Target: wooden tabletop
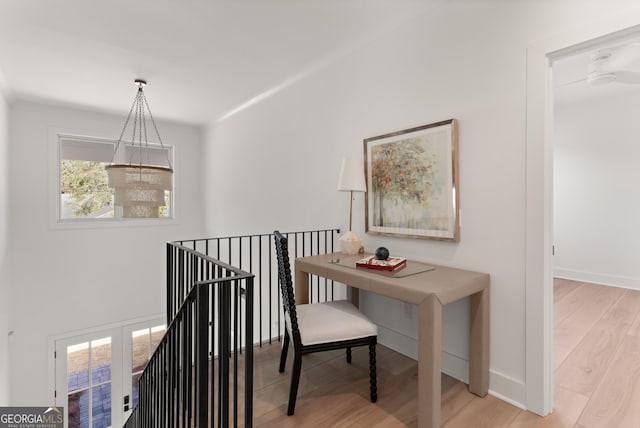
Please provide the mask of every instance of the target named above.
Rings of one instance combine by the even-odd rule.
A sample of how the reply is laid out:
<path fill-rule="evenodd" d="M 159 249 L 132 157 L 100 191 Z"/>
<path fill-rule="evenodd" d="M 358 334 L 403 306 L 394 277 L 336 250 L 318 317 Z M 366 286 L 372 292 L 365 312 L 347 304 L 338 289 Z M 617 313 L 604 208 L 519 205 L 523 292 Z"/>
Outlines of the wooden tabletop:
<path fill-rule="evenodd" d="M 360 289 L 372 291 L 385 296 L 414 304 L 420 304 L 431 295 L 435 295 L 442 305 L 447 304 L 483 290 L 489 288 L 490 278 L 488 274 L 407 260 L 407 267 L 397 271 L 394 275 L 365 268 L 355 268 L 356 261 L 371 254 L 348 255 L 341 253 L 329 253 L 320 255 L 295 258 L 296 269 L 319 276 L 328 277 L 345 284 L 356 285 Z M 410 270 L 417 273 L 405 274 L 404 270 Z"/>

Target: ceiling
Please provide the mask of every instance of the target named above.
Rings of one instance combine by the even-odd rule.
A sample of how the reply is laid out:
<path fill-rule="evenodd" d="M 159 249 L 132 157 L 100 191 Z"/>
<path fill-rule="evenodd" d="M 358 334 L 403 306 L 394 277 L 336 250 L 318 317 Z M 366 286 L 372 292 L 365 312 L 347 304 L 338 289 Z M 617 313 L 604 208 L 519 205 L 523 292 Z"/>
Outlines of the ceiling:
<path fill-rule="evenodd" d="M 438 5 L 443 0 L 285 0 L 203 1 L 129 0 L 89 1 L 85 0 L 0 0 L 0 87 L 11 97 L 97 109 L 126 114 L 135 94 L 134 78 L 142 78 L 148 81 L 145 92 L 155 117 L 196 124 L 202 124 L 225 117 L 307 75 L 408 19 Z"/>
<path fill-rule="evenodd" d="M 141 78 L 149 81 L 145 91 L 155 117 L 199 125 L 225 118 L 295 82 L 419 14 L 427 13 L 445 0 L 205 0 L 115 0 L 103 1 L 71 0 L 0 0 L 0 88 L 11 97 L 126 114 L 135 94 L 134 79 Z M 558 105 L 618 92 L 640 90 L 640 86 L 618 83 L 596 86 L 587 84 L 585 79 L 591 54 L 603 44 L 562 56 L 553 62 L 554 100 Z M 636 37 L 638 56 L 624 66 L 625 70 L 640 71 L 640 38 Z"/>
<path fill-rule="evenodd" d="M 557 106 L 627 92 L 640 92 L 640 84 L 623 83 L 618 81 L 602 84 L 591 84 L 587 82 L 587 76 L 592 58 L 596 53 L 611 49 L 612 53 L 610 61 L 602 66 L 602 71 L 628 71 L 640 73 L 640 38 L 636 35 L 605 42 L 601 42 L 560 57 L 552 62 L 552 73 L 554 102 Z"/>

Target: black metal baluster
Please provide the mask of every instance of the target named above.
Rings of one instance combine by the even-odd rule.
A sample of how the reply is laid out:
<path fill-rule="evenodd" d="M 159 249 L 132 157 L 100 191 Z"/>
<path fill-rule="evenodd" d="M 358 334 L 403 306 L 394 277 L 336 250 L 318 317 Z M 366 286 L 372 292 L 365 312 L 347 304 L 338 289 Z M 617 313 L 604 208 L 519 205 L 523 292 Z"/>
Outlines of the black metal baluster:
<path fill-rule="evenodd" d="M 248 428 L 252 427 L 253 417 L 253 329 L 254 323 L 253 319 L 254 307 L 254 279 L 250 277 L 245 280 L 246 315 L 247 314 L 245 337 L 245 410 L 244 426 Z"/>
<path fill-rule="evenodd" d="M 273 336 L 271 327 L 273 316 L 272 318 L 273 301 L 272 303 L 273 289 L 273 270 L 272 268 L 274 263 L 272 251 L 273 247 L 272 241 L 271 237 L 274 235 L 270 235 L 269 243 L 268 247 L 269 257 L 269 321 L 269 331 L 270 335 L 269 344 L 273 343 L 271 337 Z M 277 312 L 277 320 L 278 332 L 277 330 L 278 339 L 280 342 L 281 320 L 281 314 L 280 293 L 278 289 L 276 289 Z M 279 286 L 276 280 L 276 288 Z"/>
<path fill-rule="evenodd" d="M 242 293 L 242 289 L 239 287 L 237 282 L 235 282 L 236 298 L 236 305 L 235 320 L 237 331 L 241 331 L 242 327 L 242 304 L 241 299 Z M 236 331 L 234 338 L 235 345 L 234 345 L 236 352 L 242 353 L 241 346 L 240 347 L 241 339 Z M 240 255 L 239 268 L 243 269 L 242 237 L 239 237 L 239 249 Z M 249 241 L 251 240 L 251 237 L 248 237 Z"/>
<path fill-rule="evenodd" d="M 221 381 L 219 387 L 219 394 L 221 399 L 220 406 L 220 421 L 219 426 L 224 427 L 228 426 L 229 420 L 229 366 L 230 344 L 231 291 L 230 289 L 231 285 L 229 281 L 221 282 L 221 319 L 219 323 L 221 329 L 220 333 L 221 337 L 221 345 L 219 355 Z"/>
<path fill-rule="evenodd" d="M 196 380 L 196 404 L 195 420 L 198 427 L 207 427 L 208 405 L 208 336 L 209 314 L 208 306 L 209 300 L 209 284 L 202 284 L 197 286 L 196 304 L 195 308 L 196 314 L 196 324 L 195 328 L 196 332 L 195 338 L 196 354 L 195 358 Z"/>

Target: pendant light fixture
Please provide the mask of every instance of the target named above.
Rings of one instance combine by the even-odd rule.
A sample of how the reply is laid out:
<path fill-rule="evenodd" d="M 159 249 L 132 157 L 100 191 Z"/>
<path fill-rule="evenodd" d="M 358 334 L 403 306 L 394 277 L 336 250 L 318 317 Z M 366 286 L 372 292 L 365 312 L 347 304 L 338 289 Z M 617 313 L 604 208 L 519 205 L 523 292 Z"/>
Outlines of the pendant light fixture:
<path fill-rule="evenodd" d="M 143 89 L 146 85 L 146 81 L 138 79 L 134 82 L 139 88 L 114 149 L 114 162 L 106 167 L 109 187 L 114 188 L 114 205 L 122 207 L 122 218 L 157 218 L 159 214 L 159 208 L 165 205 L 165 191 L 172 190 L 172 168 L 168 150 L 164 150 L 164 146 L 146 99 Z M 161 147 L 167 155 L 167 166 L 151 164 L 151 152 L 147 137 L 147 115 L 146 110 Z M 133 117 L 131 142 L 122 141 L 128 126 Z M 116 163 L 116 159 L 127 159 L 129 163 Z"/>

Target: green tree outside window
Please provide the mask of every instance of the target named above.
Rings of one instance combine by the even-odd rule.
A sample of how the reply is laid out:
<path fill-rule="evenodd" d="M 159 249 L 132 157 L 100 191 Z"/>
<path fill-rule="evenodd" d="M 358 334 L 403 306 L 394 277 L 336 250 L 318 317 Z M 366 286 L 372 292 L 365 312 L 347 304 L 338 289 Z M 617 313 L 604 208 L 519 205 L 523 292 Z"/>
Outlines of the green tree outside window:
<path fill-rule="evenodd" d="M 104 207 L 111 207 L 113 199 L 113 189 L 108 187 L 108 180 L 107 173 L 105 169 L 105 163 L 101 162 L 77 160 L 63 160 L 61 163 L 61 193 L 69 196 L 65 200 L 65 204 L 73 209 L 73 217 L 89 217 L 98 212 Z"/>

